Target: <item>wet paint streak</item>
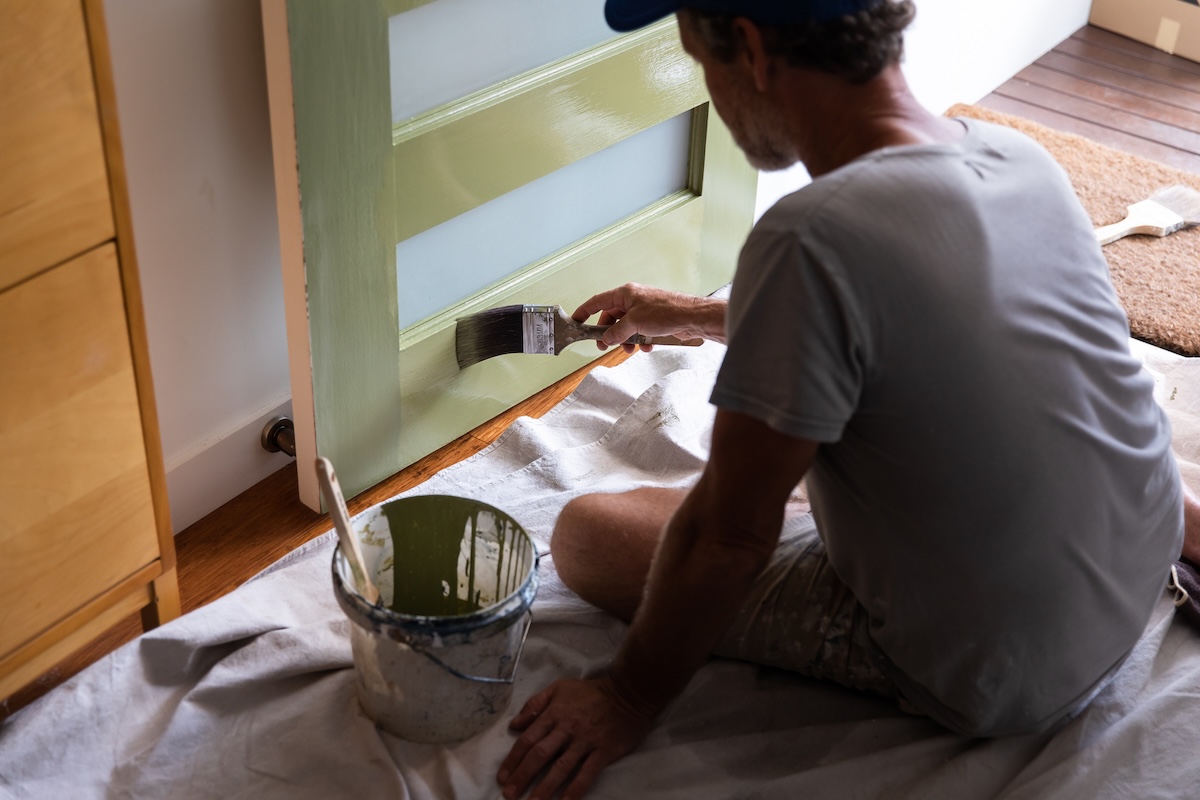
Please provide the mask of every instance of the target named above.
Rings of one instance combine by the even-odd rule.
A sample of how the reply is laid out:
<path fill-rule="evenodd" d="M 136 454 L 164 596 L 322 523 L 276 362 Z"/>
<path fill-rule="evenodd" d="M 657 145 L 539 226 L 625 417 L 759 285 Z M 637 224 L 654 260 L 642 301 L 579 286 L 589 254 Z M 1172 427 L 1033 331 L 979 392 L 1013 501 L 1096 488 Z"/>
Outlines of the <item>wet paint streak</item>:
<path fill-rule="evenodd" d="M 461 598 L 457 590 L 445 592 L 443 582 L 453 588 L 459 585 L 459 560 L 465 532 L 477 512 L 470 503 L 447 502 L 447 498 L 431 496 L 414 498 L 384 506 L 383 513 L 387 518 L 393 542 L 393 566 L 394 588 L 391 610 L 397 613 L 422 616 L 456 616 L 477 611 L 480 607 L 473 597 Z"/>
<path fill-rule="evenodd" d="M 477 511 L 470 519 L 470 535 L 471 539 L 469 560 L 467 566 L 468 579 L 467 592 L 467 601 L 474 604 L 478 609 L 479 597 L 475 590 L 476 558 L 476 547 L 478 532 L 478 523 L 479 515 Z"/>
<path fill-rule="evenodd" d="M 506 544 L 509 527 L 509 523 L 505 522 L 500 527 L 498 534 L 499 551 L 496 566 L 496 577 L 497 599 L 508 595 L 507 582 L 503 588 L 501 586 L 501 576 L 505 562 Z"/>

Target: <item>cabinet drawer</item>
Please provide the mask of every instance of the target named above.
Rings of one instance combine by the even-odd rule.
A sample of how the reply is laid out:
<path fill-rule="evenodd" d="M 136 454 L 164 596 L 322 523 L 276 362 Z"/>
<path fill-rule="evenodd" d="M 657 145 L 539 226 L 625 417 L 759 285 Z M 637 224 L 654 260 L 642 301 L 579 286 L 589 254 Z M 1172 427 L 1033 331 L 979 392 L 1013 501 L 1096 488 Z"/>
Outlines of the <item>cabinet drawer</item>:
<path fill-rule="evenodd" d="M 3 0 L 0 4 L 0 290 L 54 264 L 58 264 L 113 237 L 113 224 L 102 137 L 81 0 Z"/>
<path fill-rule="evenodd" d="M 159 553 L 144 442 L 115 246 L 109 243 L 0 294 L 0 561 L 5 575 L 0 584 L 0 658 L 158 557 Z"/>

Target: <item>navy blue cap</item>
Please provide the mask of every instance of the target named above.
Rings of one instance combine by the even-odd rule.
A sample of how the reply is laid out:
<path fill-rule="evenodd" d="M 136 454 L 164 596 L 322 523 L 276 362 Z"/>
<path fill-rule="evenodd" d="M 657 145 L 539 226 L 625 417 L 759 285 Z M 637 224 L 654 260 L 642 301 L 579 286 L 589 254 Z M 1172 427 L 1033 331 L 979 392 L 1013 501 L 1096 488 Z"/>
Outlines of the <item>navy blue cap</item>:
<path fill-rule="evenodd" d="M 822 22 L 873 7 L 883 0 L 607 0 L 605 10 L 606 20 L 610 27 L 619 32 L 635 30 L 686 7 L 700 11 L 745 17 L 759 24 L 772 25 L 784 25 L 813 21 Z"/>

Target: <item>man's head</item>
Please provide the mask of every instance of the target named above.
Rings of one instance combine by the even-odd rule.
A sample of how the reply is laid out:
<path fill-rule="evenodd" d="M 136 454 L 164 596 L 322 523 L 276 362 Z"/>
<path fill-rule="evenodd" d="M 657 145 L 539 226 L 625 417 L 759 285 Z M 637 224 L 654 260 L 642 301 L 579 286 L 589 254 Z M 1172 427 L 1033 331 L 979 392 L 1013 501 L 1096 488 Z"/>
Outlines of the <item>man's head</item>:
<path fill-rule="evenodd" d="M 606 17 L 610 26 L 619 31 L 633 30 L 677 11 L 687 11 L 680 17 L 692 24 L 703 45 L 718 61 L 729 62 L 736 57 L 741 43 L 733 22 L 738 18 L 748 19 L 762 30 L 764 44 L 769 54 L 782 57 L 790 66 L 817 70 L 842 77 L 854 83 L 868 82 L 889 66 L 900 62 L 903 52 L 903 32 L 916 14 L 912 0 L 607 0 Z"/>
<path fill-rule="evenodd" d="M 702 66 L 713 105 L 752 165 L 762 170 L 779 170 L 802 160 L 810 169 L 824 169 L 846 160 L 818 143 L 832 138 L 840 141 L 845 128 L 829 124 L 829 109 L 853 107 L 870 113 L 878 110 L 880 102 L 893 103 L 898 72 L 883 74 L 901 60 L 902 32 L 914 16 L 913 0 L 607 0 L 606 16 L 613 29 L 630 30 L 677 12 L 683 46 Z M 879 90 L 876 79 L 889 84 Z"/>

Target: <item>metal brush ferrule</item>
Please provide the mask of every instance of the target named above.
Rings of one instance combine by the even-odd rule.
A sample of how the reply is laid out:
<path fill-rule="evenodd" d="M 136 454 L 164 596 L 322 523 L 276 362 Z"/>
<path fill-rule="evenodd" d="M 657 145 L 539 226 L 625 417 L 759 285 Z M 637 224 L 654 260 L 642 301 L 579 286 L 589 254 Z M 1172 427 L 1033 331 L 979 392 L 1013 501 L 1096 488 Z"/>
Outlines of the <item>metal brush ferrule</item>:
<path fill-rule="evenodd" d="M 523 305 L 523 353 L 531 354 L 555 355 L 555 321 L 558 307 L 551 305 Z"/>

